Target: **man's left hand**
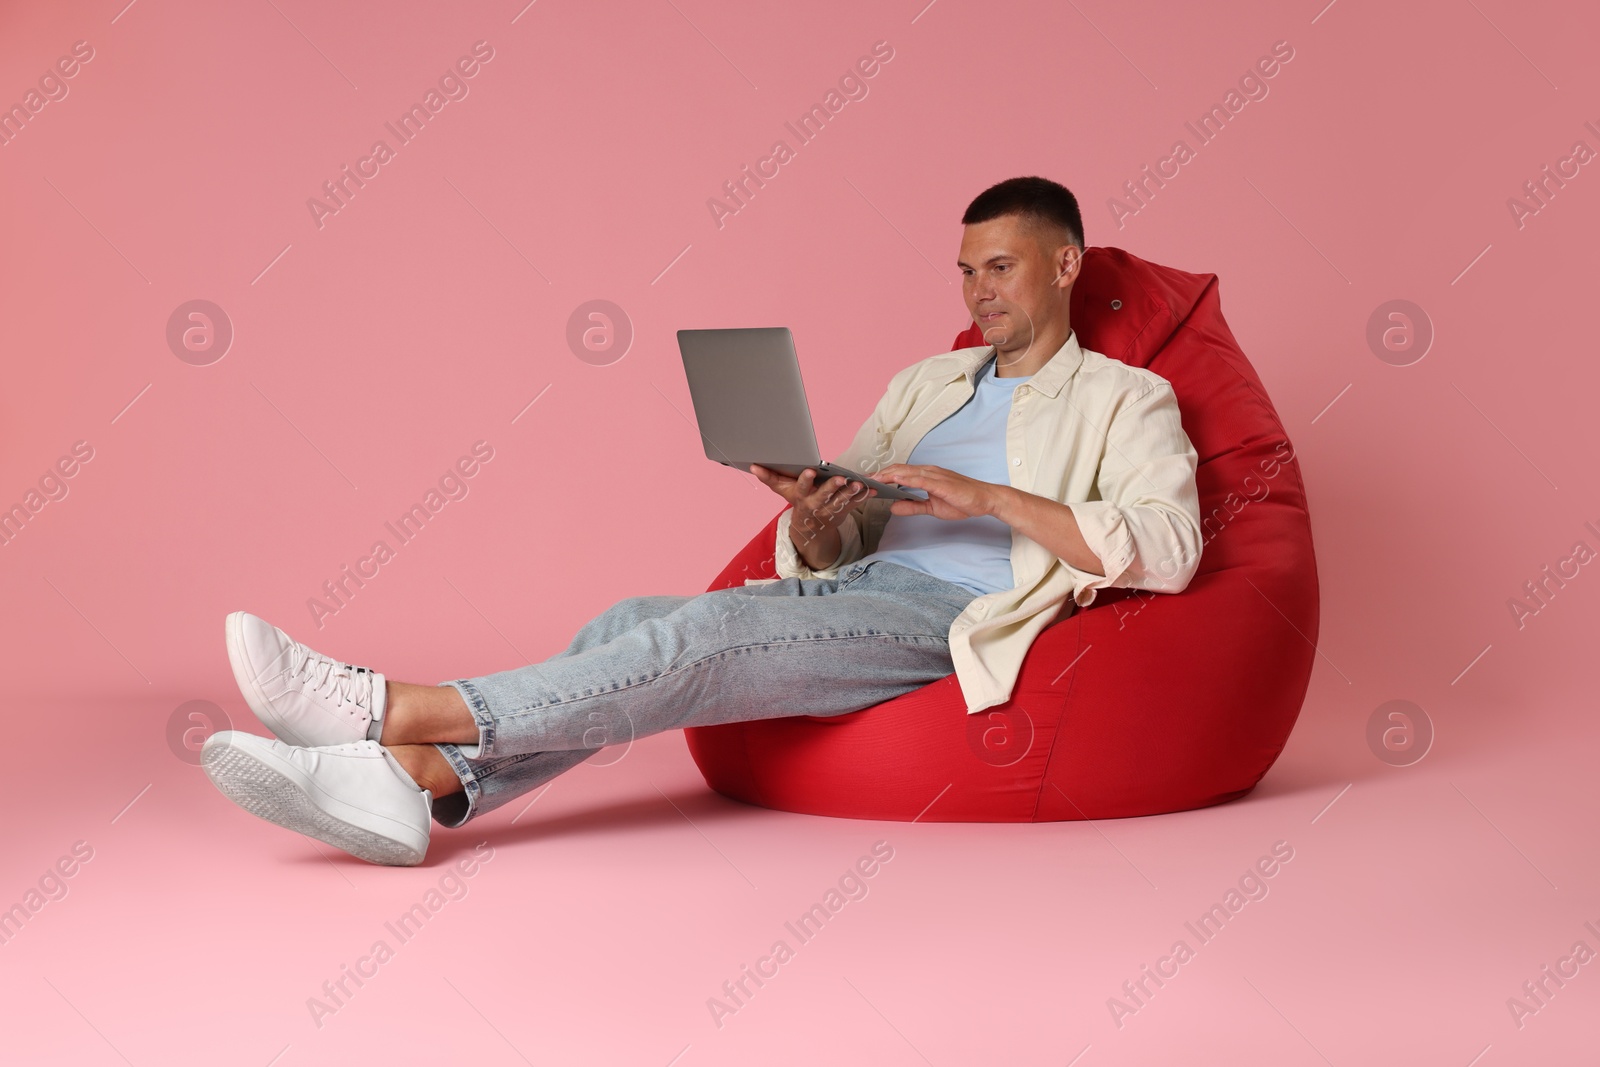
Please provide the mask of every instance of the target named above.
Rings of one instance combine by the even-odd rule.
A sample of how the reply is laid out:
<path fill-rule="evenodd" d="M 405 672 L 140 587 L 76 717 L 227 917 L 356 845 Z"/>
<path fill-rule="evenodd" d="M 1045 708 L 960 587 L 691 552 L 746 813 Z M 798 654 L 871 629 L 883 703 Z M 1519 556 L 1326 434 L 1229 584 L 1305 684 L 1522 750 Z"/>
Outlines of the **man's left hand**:
<path fill-rule="evenodd" d="M 925 490 L 929 495 L 926 501 L 895 500 L 890 509 L 892 515 L 928 514 L 941 519 L 952 520 L 998 514 L 1005 494 L 1012 491 L 1011 487 L 980 481 L 941 467 L 927 465 L 892 464 L 875 471 L 871 476 L 879 481 Z"/>

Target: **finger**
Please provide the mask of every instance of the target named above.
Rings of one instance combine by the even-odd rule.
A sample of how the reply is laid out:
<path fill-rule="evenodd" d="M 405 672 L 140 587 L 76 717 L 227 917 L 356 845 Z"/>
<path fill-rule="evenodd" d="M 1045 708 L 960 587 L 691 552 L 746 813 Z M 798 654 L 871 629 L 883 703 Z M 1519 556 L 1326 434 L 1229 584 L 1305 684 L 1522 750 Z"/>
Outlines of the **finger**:
<path fill-rule="evenodd" d="M 852 482 L 847 486 L 841 488 L 836 494 L 829 507 L 841 510 L 853 506 L 865 499 L 871 493 L 866 487 L 857 482 Z"/>
<path fill-rule="evenodd" d="M 790 497 L 789 487 L 793 484 L 792 480 L 786 479 L 775 472 L 752 465 L 752 470 L 758 479 L 772 491 L 786 499 Z"/>
<path fill-rule="evenodd" d="M 833 513 L 839 513 L 856 506 L 872 496 L 874 491 L 857 483 L 851 483 L 851 485 L 840 488 L 829 503 L 827 508 Z"/>
<path fill-rule="evenodd" d="M 794 477 L 775 470 L 758 465 L 752 464 L 750 469 L 756 476 L 769 485 L 780 486 L 794 483 Z"/>
<path fill-rule="evenodd" d="M 813 494 L 814 508 L 819 509 L 826 507 L 835 496 L 846 479 L 837 476 L 828 480 Z"/>
<path fill-rule="evenodd" d="M 846 487 L 840 487 L 822 509 L 823 513 L 831 519 L 837 519 L 854 507 L 860 502 L 859 498 Z"/>
<path fill-rule="evenodd" d="M 918 487 L 922 486 L 922 469 L 901 464 L 890 476 L 880 479 L 891 481 L 896 484 Z"/>

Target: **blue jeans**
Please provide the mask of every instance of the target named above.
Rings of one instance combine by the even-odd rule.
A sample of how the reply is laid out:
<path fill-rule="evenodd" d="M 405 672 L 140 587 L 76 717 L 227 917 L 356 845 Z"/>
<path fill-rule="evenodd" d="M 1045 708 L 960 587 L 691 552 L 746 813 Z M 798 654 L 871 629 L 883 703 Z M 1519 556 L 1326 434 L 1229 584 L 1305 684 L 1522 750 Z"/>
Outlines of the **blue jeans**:
<path fill-rule="evenodd" d="M 949 626 L 976 595 L 972 590 L 893 562 L 866 560 L 845 566 L 834 579 L 782 579 L 768 584 L 732 587 L 691 596 L 646 596 L 623 599 L 583 626 L 565 651 L 543 662 L 480 677 L 443 682 L 459 690 L 479 727 L 479 745 L 438 744 L 463 784 L 463 792 L 433 800 L 433 816 L 443 825 L 455 827 L 508 802 L 607 748 L 669 729 L 796 715 L 833 715 L 858 711 L 943 678 L 953 671 L 948 642 Z"/>

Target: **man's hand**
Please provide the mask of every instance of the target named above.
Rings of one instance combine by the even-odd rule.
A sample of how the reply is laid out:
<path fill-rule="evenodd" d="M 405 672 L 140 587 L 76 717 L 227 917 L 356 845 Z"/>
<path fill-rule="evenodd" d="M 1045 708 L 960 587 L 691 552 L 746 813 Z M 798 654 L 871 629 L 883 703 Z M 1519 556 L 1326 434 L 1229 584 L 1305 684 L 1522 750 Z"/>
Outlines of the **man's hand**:
<path fill-rule="evenodd" d="M 807 468 L 797 476 L 791 476 L 751 463 L 750 472 L 791 505 L 790 537 L 802 557 L 812 569 L 826 568 L 839 554 L 842 543 L 837 528 L 852 508 L 876 494 L 875 490 L 843 477 L 835 477 L 817 485 L 815 469 Z"/>
<path fill-rule="evenodd" d="M 876 495 L 876 491 L 856 482 L 838 476 L 816 484 L 816 470 L 808 467 L 797 476 L 790 476 L 752 463 L 749 470 L 761 481 L 789 502 L 795 513 L 793 522 L 804 524 L 807 529 L 836 528 L 849 510 L 869 497 Z"/>
<path fill-rule="evenodd" d="M 892 502 L 890 510 L 892 515 L 910 515 L 927 514 L 941 519 L 956 520 L 978 516 L 997 515 L 1001 511 L 1005 494 L 1014 492 L 1011 487 L 980 481 L 941 467 L 926 465 L 892 464 L 881 469 L 874 475 L 878 480 L 927 491 L 928 499 L 924 501 L 898 500 Z"/>
<path fill-rule="evenodd" d="M 1086 573 L 1104 576 L 1103 563 L 1086 542 L 1072 508 L 1064 504 L 1011 486 L 984 482 L 935 466 L 895 464 L 880 469 L 874 477 L 886 482 L 927 490 L 930 499 L 923 501 L 892 501 L 890 510 L 893 515 L 929 514 L 941 519 L 953 520 L 979 516 L 992 516 L 1051 551 L 1057 558 Z"/>

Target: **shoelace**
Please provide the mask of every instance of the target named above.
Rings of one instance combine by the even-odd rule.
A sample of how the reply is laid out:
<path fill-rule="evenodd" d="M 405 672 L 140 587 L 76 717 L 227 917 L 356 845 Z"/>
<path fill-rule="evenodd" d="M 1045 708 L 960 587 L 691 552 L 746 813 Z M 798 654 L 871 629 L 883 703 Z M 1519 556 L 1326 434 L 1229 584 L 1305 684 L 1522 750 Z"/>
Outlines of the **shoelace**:
<path fill-rule="evenodd" d="M 353 705 L 351 713 L 363 712 L 369 714 L 373 703 L 373 682 L 371 671 L 338 662 L 295 641 L 291 644 L 287 672 L 289 676 L 304 683 L 311 691 L 334 700 L 336 706 L 342 706 L 347 702 Z"/>
<path fill-rule="evenodd" d="M 361 740 L 359 741 L 342 743 L 330 746 L 321 746 L 316 750 L 320 753 L 326 753 L 342 755 L 368 755 L 379 751 L 380 747 L 377 742 L 369 740 Z"/>

